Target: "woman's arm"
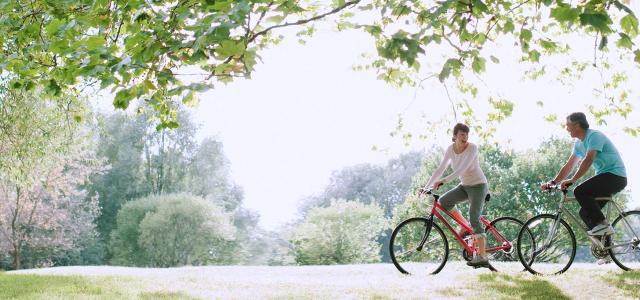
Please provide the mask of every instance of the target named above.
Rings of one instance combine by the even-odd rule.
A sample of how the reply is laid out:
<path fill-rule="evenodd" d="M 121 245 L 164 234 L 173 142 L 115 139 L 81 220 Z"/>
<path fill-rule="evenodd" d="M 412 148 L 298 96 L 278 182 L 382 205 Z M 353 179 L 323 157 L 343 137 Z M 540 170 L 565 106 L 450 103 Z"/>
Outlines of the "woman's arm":
<path fill-rule="evenodd" d="M 444 156 L 440 164 L 429 179 L 426 185 L 425 186 L 427 189 L 431 187 L 436 181 L 440 180 L 440 179 L 450 162 L 452 157 L 450 151 L 451 148 L 448 148 L 445 152 Z"/>

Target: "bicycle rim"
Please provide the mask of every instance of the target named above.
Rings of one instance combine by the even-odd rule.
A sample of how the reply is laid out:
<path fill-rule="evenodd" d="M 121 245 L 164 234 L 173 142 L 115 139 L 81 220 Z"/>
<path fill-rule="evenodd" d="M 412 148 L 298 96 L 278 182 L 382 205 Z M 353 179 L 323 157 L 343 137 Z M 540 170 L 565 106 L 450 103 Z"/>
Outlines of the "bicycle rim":
<path fill-rule="evenodd" d="M 640 270 L 640 247 L 638 238 L 640 234 L 640 211 L 630 211 L 624 213 L 625 217 L 624 219 L 620 216 L 612 223 L 614 229 L 614 233 L 611 237 L 611 245 L 614 247 L 609 250 L 612 259 L 618 266 L 624 270 Z M 629 226 L 623 221 L 626 220 Z"/>
<path fill-rule="evenodd" d="M 544 214 L 533 217 L 524 224 L 518 235 L 517 247 L 519 260 L 530 273 L 543 275 L 558 274 L 565 272 L 571 265 L 575 256 L 576 250 L 576 242 L 574 233 L 564 220 L 560 220 L 555 231 L 555 235 L 550 236 L 556 223 L 555 216 L 548 214 Z"/>
<path fill-rule="evenodd" d="M 421 248 L 419 247 L 424 238 L 428 228 L 429 222 L 427 218 L 413 218 L 404 221 L 397 226 L 394 230 L 391 237 L 389 246 L 390 256 L 393 263 L 399 271 L 405 274 L 420 275 L 437 274 L 444 266 L 447 260 L 449 251 L 446 237 L 440 227 L 436 224 L 431 224 L 430 232 Z"/>

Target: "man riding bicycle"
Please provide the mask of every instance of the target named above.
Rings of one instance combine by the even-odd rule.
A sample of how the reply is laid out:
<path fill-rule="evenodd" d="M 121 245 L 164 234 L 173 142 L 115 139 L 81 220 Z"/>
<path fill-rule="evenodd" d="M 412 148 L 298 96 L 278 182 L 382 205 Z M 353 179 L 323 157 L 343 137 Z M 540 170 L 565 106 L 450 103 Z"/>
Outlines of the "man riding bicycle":
<path fill-rule="evenodd" d="M 572 138 L 576 138 L 571 155 L 554 179 L 541 185 L 542 190 L 548 189 L 559 181 L 562 189 L 566 189 L 569 185 L 573 184 L 587 172 L 589 168 L 593 165 L 595 169 L 595 176 L 588 179 L 574 189 L 574 195 L 581 207 L 579 214 L 587 227 L 589 235 L 596 236 L 609 235 L 613 234 L 613 229 L 601 211 L 606 202 L 597 202 L 594 197 L 608 197 L 622 190 L 627 186 L 626 170 L 619 153 L 613 144 L 602 132 L 590 129 L 584 113 L 576 112 L 569 115 L 566 119 L 566 129 Z M 569 173 L 581 159 L 578 169 L 572 177 L 567 179 Z"/>

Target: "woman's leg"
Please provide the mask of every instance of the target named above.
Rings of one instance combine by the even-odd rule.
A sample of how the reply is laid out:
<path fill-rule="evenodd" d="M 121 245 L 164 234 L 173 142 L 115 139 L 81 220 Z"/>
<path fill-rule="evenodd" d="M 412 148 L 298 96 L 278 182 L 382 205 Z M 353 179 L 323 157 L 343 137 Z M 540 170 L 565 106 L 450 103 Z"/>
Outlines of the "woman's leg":
<path fill-rule="evenodd" d="M 454 208 L 452 208 L 449 212 L 453 218 L 461 224 L 462 224 L 468 227 L 471 227 L 467 220 L 464 217 L 458 209 Z M 465 227 L 463 227 L 458 229 L 458 233 L 459 235 L 463 235 L 467 231 Z"/>
<path fill-rule="evenodd" d="M 455 209 L 455 204 L 465 201 L 468 199 L 467 193 L 462 186 L 463 185 L 459 185 L 454 188 L 443 195 L 439 200 L 440 205 L 451 214 L 453 218 L 459 222 L 464 224 L 469 225 L 465 219 L 462 215 L 459 210 Z M 461 234 L 462 229 L 458 229 L 458 234 Z"/>
<path fill-rule="evenodd" d="M 482 258 L 486 258 L 485 235 L 484 227 L 480 221 L 480 217 L 482 212 L 486 195 L 488 191 L 488 184 L 477 184 L 479 185 L 467 186 L 464 187 L 467 192 L 469 196 L 470 204 L 470 212 L 469 210 L 470 217 L 470 221 L 471 225 L 474 230 L 476 241 L 478 248 L 478 255 L 482 257 Z"/>

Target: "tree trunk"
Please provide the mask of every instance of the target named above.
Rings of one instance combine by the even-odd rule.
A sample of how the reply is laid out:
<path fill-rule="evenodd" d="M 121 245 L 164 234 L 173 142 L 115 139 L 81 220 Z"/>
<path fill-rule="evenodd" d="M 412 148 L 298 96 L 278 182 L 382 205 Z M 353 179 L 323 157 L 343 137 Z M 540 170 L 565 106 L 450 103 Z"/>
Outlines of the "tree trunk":
<path fill-rule="evenodd" d="M 21 261 L 20 245 L 16 243 L 14 243 L 13 246 L 13 259 L 14 257 L 13 264 L 14 270 L 18 270 L 21 268 L 20 259 Z"/>

